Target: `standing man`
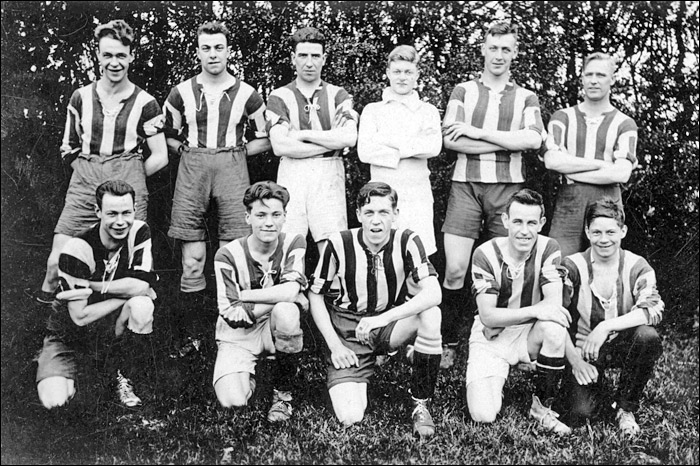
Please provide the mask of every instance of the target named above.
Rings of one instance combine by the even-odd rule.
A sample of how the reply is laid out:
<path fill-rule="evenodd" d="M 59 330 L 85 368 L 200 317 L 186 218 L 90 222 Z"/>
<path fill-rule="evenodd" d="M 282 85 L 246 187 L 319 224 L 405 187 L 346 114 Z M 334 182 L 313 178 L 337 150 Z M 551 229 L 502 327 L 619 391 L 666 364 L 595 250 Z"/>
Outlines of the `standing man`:
<path fill-rule="evenodd" d="M 38 368 L 36 378 L 38 394 L 43 406 L 50 409 L 66 404 L 76 393 L 76 380 L 79 370 L 75 360 L 77 352 L 94 350 L 96 342 L 103 343 L 105 334 L 111 333 L 117 340 L 110 358 L 116 379 L 116 392 L 122 404 L 131 408 L 142 403 L 135 393 L 130 380 L 125 376 L 126 368 L 137 365 L 133 357 L 127 357 L 130 351 L 132 355 L 143 353 L 135 348 L 139 340 L 134 334 L 146 335 L 152 332 L 155 293 L 152 288 L 157 278 L 153 270 L 150 229 L 146 223 L 135 219 L 135 190 L 127 183 L 120 180 L 104 182 L 96 189 L 95 213 L 100 222 L 67 241 L 59 257 L 59 274 L 61 291 L 57 294 L 47 326 L 48 332 L 38 359 Z"/>
<path fill-rule="evenodd" d="M 389 184 L 398 192 L 400 214 L 397 219 L 397 229 L 410 228 L 418 234 L 429 257 L 437 251 L 433 223 L 433 198 L 427 159 L 438 156 L 442 147 L 440 117 L 437 108 L 426 102 L 421 101 L 415 89 L 419 75 L 419 57 L 414 47 L 406 45 L 397 46 L 388 56 L 386 75 L 391 86 L 383 90 L 382 101 L 368 104 L 363 110 L 358 139 L 358 155 L 360 160 L 371 165 L 371 179 Z"/>
<path fill-rule="evenodd" d="M 290 200 L 285 230 L 290 235 L 300 234 L 305 237 L 310 229 L 313 238 L 317 243 L 327 238 L 333 233 L 347 229 L 347 220 L 345 190 L 345 173 L 342 156 L 344 150 L 355 145 L 357 140 L 357 114 L 354 110 L 351 96 L 342 88 L 322 81 L 321 74 L 326 59 L 324 34 L 314 28 L 308 27 L 296 31 L 292 36 L 293 47 L 291 59 L 298 75 L 289 85 L 273 90 L 268 99 L 267 117 L 271 125 L 270 140 L 275 154 L 281 157 L 277 181 L 290 191 Z"/>
<path fill-rule="evenodd" d="M 576 106 L 560 110 L 553 114 L 548 126 L 549 130 L 544 159 L 546 167 L 563 175 L 563 181 L 557 196 L 550 235 L 560 243 L 563 257 L 585 250 L 589 244 L 584 231 L 584 211 L 587 205 L 605 196 L 611 197 L 622 209 L 621 185 L 628 181 L 636 164 L 637 125 L 632 119 L 613 107 L 610 101 L 610 90 L 614 82 L 615 62 L 611 56 L 598 52 L 585 57 L 581 80 L 584 94 L 584 101 Z"/>
<path fill-rule="evenodd" d="M 298 355 L 303 347 L 303 333 L 300 326 L 300 313 L 309 307 L 303 292 L 307 285 L 304 269 L 306 248 L 305 238 L 300 235 L 290 236 L 282 232 L 289 195 L 286 189 L 271 181 L 261 181 L 248 188 L 242 201 L 247 210 L 245 220 L 252 227 L 253 233 L 222 246 L 216 254 L 215 263 L 219 316 L 216 328 L 218 350 L 214 373 L 214 386 L 219 402 L 225 407 L 245 406 L 255 390 L 255 365 L 264 352 L 276 354 L 274 377 L 273 402 L 267 417 L 270 422 L 286 421 L 292 416 L 292 383 L 298 367 Z"/>
<path fill-rule="evenodd" d="M 435 427 L 428 406 L 436 385 L 441 355 L 440 314 L 440 289 L 436 274 L 417 235 L 413 231 L 391 229 L 397 213 L 397 192 L 385 183 L 370 182 L 360 190 L 357 200 L 357 217 L 363 227 L 334 233 L 321 246 L 321 258 L 314 274 L 309 298 L 312 315 L 328 347 L 326 354 L 327 384 L 336 417 L 347 426 L 362 421 L 367 405 L 367 386 L 373 374 L 376 356 L 393 350 L 408 342 L 414 343 L 412 381 L 411 385 L 413 433 L 425 438 L 435 435 Z M 340 284 L 340 293 L 328 293 L 336 277 Z"/>
<path fill-rule="evenodd" d="M 591 246 L 584 252 L 565 257 L 562 263 L 568 273 L 563 299 L 571 312 L 573 323 L 570 329 L 571 339 L 567 339 L 567 357 L 570 367 L 566 380 L 568 387 L 566 399 L 571 401 L 571 412 L 574 418 L 591 418 L 601 401 L 605 368 L 622 367 L 612 409 L 616 409 L 616 419 L 623 435 L 636 435 L 641 431 L 633 414 L 638 410 L 644 388 L 653 375 L 655 363 L 662 354 L 661 339 L 654 327 L 663 319 L 664 304 L 657 291 L 655 273 L 645 259 L 621 248 L 621 242 L 627 231 L 624 214 L 617 200 L 605 197 L 587 206 L 585 213 L 585 232 Z"/>
<path fill-rule="evenodd" d="M 204 215 L 212 201 L 216 204 L 218 216 L 218 237 L 220 246 L 251 231 L 245 221 L 246 214 L 242 201 L 249 179 L 246 157 L 270 150 L 270 144 L 266 133 L 265 106 L 261 97 L 254 88 L 228 73 L 227 66 L 230 51 L 227 39 L 228 29 L 216 20 L 202 24 L 197 31 L 197 56 L 201 63 L 201 73 L 173 88 L 166 101 L 164 108 L 167 143 L 170 149 L 181 156 L 175 188 L 169 236 L 181 241 L 183 271 L 180 283 L 180 326 L 188 335 L 179 351 L 173 357 L 183 356 L 200 346 L 199 334 L 191 327 L 194 321 L 203 319 L 209 310 L 201 292 L 207 287 L 204 272 L 207 251 L 205 241 L 207 232 Z M 257 138 L 246 142 L 244 133 L 247 121 L 252 127 Z"/>
<path fill-rule="evenodd" d="M 459 85 L 452 91 L 443 122 L 444 146 L 458 154 L 452 178 L 452 184 L 443 228 L 446 265 L 443 293 L 443 335 L 453 358 L 458 339 L 459 317 L 467 300 L 462 291 L 474 243 L 479 238 L 482 227 L 486 237 L 507 236 L 501 219 L 505 205 L 511 195 L 521 189 L 525 180 L 525 168 L 521 151 L 539 149 L 542 143 L 543 126 L 537 95 L 516 84 L 510 77 L 510 67 L 518 52 L 517 26 L 497 22 L 488 29 L 481 50 L 484 60 L 484 69 L 481 77 Z"/>
<path fill-rule="evenodd" d="M 47 270 L 41 289 L 34 293 L 35 300 L 49 305 L 53 300 L 58 282 L 58 261 L 60 253 L 70 239 L 99 220 L 96 216 L 93 202 L 95 189 L 106 180 L 123 179 L 133 187 L 136 193 L 136 219 L 146 221 L 148 201 L 146 178 L 165 167 L 169 161 L 165 139 L 161 133 L 163 121 L 160 106 L 154 98 L 129 80 L 128 71 L 133 59 L 134 34 L 131 27 L 123 20 L 114 20 L 95 28 L 95 34 L 100 75 L 99 80 L 75 91 L 69 100 L 66 124 L 61 150 L 62 161 L 73 169 L 62 213 L 55 228 L 52 249 L 47 262 Z M 139 148 L 145 139 L 152 154 L 144 161 Z"/>
<path fill-rule="evenodd" d="M 524 363 L 535 369 L 535 385 L 530 414 L 545 430 L 561 434 L 570 434 L 570 428 L 557 419 L 560 415 L 551 409 L 565 365 L 566 329 L 572 320 L 570 314 L 562 305 L 562 280 L 560 272 L 560 252 L 557 242 L 539 234 L 545 222 L 543 199 L 538 193 L 527 188 L 510 195 L 501 218 L 508 235 L 492 239 L 478 247 L 474 254 L 472 270 L 473 288 L 478 308 L 470 338 L 466 380 L 468 408 L 473 421 L 487 423 L 494 422 L 502 406 L 503 388 L 511 366 Z"/>

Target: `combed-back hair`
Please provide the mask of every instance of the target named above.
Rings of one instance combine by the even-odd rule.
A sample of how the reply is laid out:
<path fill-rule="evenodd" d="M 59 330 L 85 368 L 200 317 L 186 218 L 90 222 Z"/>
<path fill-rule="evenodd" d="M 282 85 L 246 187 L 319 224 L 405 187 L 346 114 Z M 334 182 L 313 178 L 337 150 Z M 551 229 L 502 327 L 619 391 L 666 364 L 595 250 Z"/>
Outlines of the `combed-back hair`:
<path fill-rule="evenodd" d="M 207 21 L 200 26 L 197 30 L 197 37 L 203 34 L 222 34 L 228 39 L 229 30 L 224 24 L 218 21 Z"/>
<path fill-rule="evenodd" d="M 516 202 L 523 205 L 539 206 L 541 210 L 541 216 L 544 216 L 545 210 L 542 196 L 537 192 L 528 188 L 523 188 L 511 195 L 506 205 L 505 212 L 510 216 L 510 207 Z"/>
<path fill-rule="evenodd" d="M 618 203 L 609 196 L 605 196 L 597 201 L 592 201 L 587 205 L 584 216 L 585 222 L 585 226 L 588 228 L 595 218 L 602 217 L 614 219 L 621 228 L 625 223 L 625 215 L 624 210 L 619 203 Z"/>
<path fill-rule="evenodd" d="M 500 35 L 513 34 L 517 43 L 518 37 L 518 26 L 509 22 L 505 21 L 499 21 L 491 24 L 488 28 L 484 37 L 484 41 L 490 35 Z"/>
<path fill-rule="evenodd" d="M 326 37 L 322 32 L 317 29 L 313 27 L 306 27 L 297 30 L 291 37 L 292 45 L 292 49 L 295 53 L 298 44 L 306 42 L 313 43 L 321 44 L 323 52 L 325 52 Z"/>
<path fill-rule="evenodd" d="M 122 180 L 110 180 L 100 184 L 96 190 L 96 201 L 98 208 L 102 209 L 102 201 L 105 194 L 110 194 L 119 197 L 129 194 L 131 195 L 133 201 L 135 202 L 135 190 L 130 184 Z"/>
<path fill-rule="evenodd" d="M 99 25 L 95 28 L 94 35 L 96 41 L 99 44 L 100 39 L 104 37 L 109 37 L 119 41 L 126 46 L 132 47 L 134 40 L 134 33 L 132 28 L 123 20 L 118 19 L 110 21 L 107 23 Z"/>
<path fill-rule="evenodd" d="M 416 50 L 413 46 L 407 45 L 399 45 L 392 50 L 388 56 L 387 63 L 387 69 L 392 62 L 399 61 L 406 61 L 414 64 L 418 66 L 420 58 Z"/>
<path fill-rule="evenodd" d="M 398 193 L 389 185 L 383 182 L 369 182 L 361 188 L 356 199 L 356 203 L 357 209 L 361 209 L 361 207 L 371 202 L 371 197 L 375 196 L 378 197 L 389 197 L 391 202 L 392 208 L 396 209 L 398 202 Z"/>
<path fill-rule="evenodd" d="M 596 60 L 607 61 L 609 65 L 611 73 L 612 74 L 614 73 L 617 67 L 617 62 L 615 58 L 608 54 L 601 52 L 593 52 L 585 57 L 583 63 L 582 74 L 590 62 Z"/>
<path fill-rule="evenodd" d="M 252 185 L 246 189 L 243 199 L 243 202 L 248 212 L 252 211 L 252 206 L 255 201 L 261 201 L 269 199 L 276 199 L 282 202 L 284 208 L 286 209 L 290 197 L 287 189 L 273 181 L 261 181 Z"/>

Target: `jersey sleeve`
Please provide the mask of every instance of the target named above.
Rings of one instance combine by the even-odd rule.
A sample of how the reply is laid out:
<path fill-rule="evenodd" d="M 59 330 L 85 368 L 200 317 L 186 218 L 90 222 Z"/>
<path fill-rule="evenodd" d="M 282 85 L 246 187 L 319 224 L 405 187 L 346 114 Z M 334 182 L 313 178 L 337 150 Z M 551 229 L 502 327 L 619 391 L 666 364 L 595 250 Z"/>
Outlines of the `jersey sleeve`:
<path fill-rule="evenodd" d="M 525 99 L 522 118 L 522 129 L 529 129 L 535 131 L 541 135 L 544 133 L 544 125 L 541 116 L 540 104 L 537 95 L 530 93 Z"/>
<path fill-rule="evenodd" d="M 280 276 L 280 283 L 297 282 L 301 286 L 301 290 L 305 290 L 308 285 L 305 273 L 305 264 L 306 242 L 305 238 L 301 235 L 296 235 L 289 246 L 285 260 L 283 264 Z"/>
<path fill-rule="evenodd" d="M 339 261 L 333 245 L 330 239 L 326 239 L 321 243 L 320 258 L 316 268 L 312 276 L 310 290 L 314 293 L 322 295 L 328 292 L 337 273 Z"/>
<path fill-rule="evenodd" d="M 265 112 L 267 120 L 268 130 L 268 134 L 270 128 L 278 124 L 281 124 L 288 128 L 290 127 L 290 110 L 282 97 L 277 92 L 273 91 L 268 98 L 267 107 Z"/>
<path fill-rule="evenodd" d="M 58 267 L 58 274 L 61 285 L 64 289 L 63 291 L 67 291 L 65 288 L 72 290 L 79 288 L 89 288 L 88 283 L 91 279 L 96 267 L 92 249 L 86 241 L 80 238 L 71 238 L 66 244 L 59 256 Z"/>
<path fill-rule="evenodd" d="M 566 272 L 561 267 L 561 253 L 559 244 L 556 240 L 542 236 L 540 236 L 539 240 L 546 238 L 547 240 L 542 257 L 542 262 L 540 271 L 539 282 L 540 288 L 550 283 L 561 282 Z"/>
<path fill-rule="evenodd" d="M 137 133 L 144 138 L 148 138 L 164 131 L 164 117 L 159 104 L 153 97 L 149 96 L 150 98 L 143 106 L 137 129 Z"/>
<path fill-rule="evenodd" d="M 631 162 L 633 166 L 636 166 L 638 162 L 636 152 L 638 137 L 638 129 L 636 123 L 631 118 L 627 118 L 620 126 L 618 132 L 618 137 L 613 152 L 613 160 L 627 160 Z"/>
<path fill-rule="evenodd" d="M 266 116 L 266 108 L 263 100 L 257 91 L 253 90 L 245 105 L 245 112 L 254 132 L 255 138 L 266 138 L 268 135 L 268 124 Z"/>
<path fill-rule="evenodd" d="M 344 127 L 349 124 L 357 125 L 359 120 L 359 114 L 354 109 L 353 98 L 344 88 L 340 88 L 336 94 L 334 103 L 335 107 L 335 112 L 331 127 L 332 128 Z"/>
<path fill-rule="evenodd" d="M 214 260 L 214 264 L 217 289 L 217 305 L 220 315 L 230 310 L 236 303 L 240 303 L 240 295 L 241 287 L 238 279 L 233 256 L 230 250 L 226 247 L 222 247 L 216 252 Z"/>
<path fill-rule="evenodd" d="M 156 282 L 158 278 L 153 269 L 152 242 L 150 228 L 145 222 L 139 222 L 138 226 L 135 222 L 130 233 L 133 235 L 130 261 L 126 276 L 147 282 L 152 288 Z"/>
<path fill-rule="evenodd" d="M 660 296 L 657 290 L 655 272 L 644 258 L 640 258 L 633 267 L 630 274 L 634 303 L 631 312 L 638 310 L 642 310 L 646 316 L 648 325 L 654 325 L 658 324 L 662 321 L 665 305 Z"/>
<path fill-rule="evenodd" d="M 66 164 L 70 164 L 77 156 L 81 150 L 82 146 L 82 132 L 80 110 L 82 107 L 82 96 L 78 89 L 71 96 L 67 109 L 66 121 L 62 143 L 60 149 L 61 157 Z"/>
<path fill-rule="evenodd" d="M 466 94 L 466 90 L 463 85 L 459 85 L 454 88 L 448 101 L 443 122 L 443 126 L 447 126 L 455 122 L 465 122 L 464 99 Z"/>
<path fill-rule="evenodd" d="M 420 238 L 416 233 L 410 230 L 404 230 L 400 233 L 402 234 L 401 242 L 403 250 L 404 262 L 404 266 L 406 269 L 406 275 L 410 277 L 416 283 L 420 282 L 421 280 L 430 276 L 438 276 L 433 265 L 429 260 L 424 247 Z"/>
<path fill-rule="evenodd" d="M 548 129 L 547 133 L 546 146 L 546 150 L 554 150 L 569 153 L 565 145 L 565 138 L 568 125 L 569 125 L 568 116 L 565 112 L 558 110 L 552 116 L 548 124 Z"/>
<path fill-rule="evenodd" d="M 495 272 L 482 247 L 478 247 L 474 253 L 472 259 L 472 290 L 474 296 L 483 293 L 498 295 L 500 291 L 500 286 L 496 278 Z"/>
<path fill-rule="evenodd" d="M 164 131 L 166 138 L 172 138 L 184 141 L 183 121 L 184 103 L 181 95 L 177 87 L 172 89 L 167 98 L 163 108 L 164 124 Z"/>

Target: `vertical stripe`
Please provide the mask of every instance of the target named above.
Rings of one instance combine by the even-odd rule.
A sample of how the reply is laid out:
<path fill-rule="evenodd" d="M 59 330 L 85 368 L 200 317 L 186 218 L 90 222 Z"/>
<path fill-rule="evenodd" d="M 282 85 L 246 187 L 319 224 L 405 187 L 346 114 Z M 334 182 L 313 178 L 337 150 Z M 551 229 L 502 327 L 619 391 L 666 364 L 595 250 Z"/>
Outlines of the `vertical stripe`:
<path fill-rule="evenodd" d="M 102 131 L 101 119 L 96 120 L 94 114 L 98 112 L 101 116 L 101 109 L 96 101 L 96 82 L 91 85 L 83 88 L 83 106 L 81 118 L 81 124 L 84 130 L 84 139 L 86 143 L 84 153 L 89 154 L 98 154 L 100 149 L 99 141 Z"/>
<path fill-rule="evenodd" d="M 125 102 L 118 115 L 116 121 L 116 128 L 126 129 L 126 131 L 119 131 L 114 134 L 113 153 L 124 153 L 126 147 L 135 148 L 138 144 L 138 127 L 143 107 L 147 103 L 142 100 L 141 95 L 146 95 L 146 93 L 135 90 L 134 94 Z M 127 136 L 128 138 L 128 146 L 127 143 Z"/>
<path fill-rule="evenodd" d="M 346 279 L 348 297 L 351 304 L 348 309 L 353 312 L 358 310 L 357 306 L 354 304 L 358 302 L 357 282 L 356 281 L 357 261 L 355 253 L 356 248 L 352 247 L 355 240 L 352 230 L 347 230 L 340 232 L 343 249 L 345 262 L 344 271 L 343 272 Z M 361 234 L 361 230 L 359 230 L 358 234 Z M 361 251 L 363 248 L 357 248 Z"/>

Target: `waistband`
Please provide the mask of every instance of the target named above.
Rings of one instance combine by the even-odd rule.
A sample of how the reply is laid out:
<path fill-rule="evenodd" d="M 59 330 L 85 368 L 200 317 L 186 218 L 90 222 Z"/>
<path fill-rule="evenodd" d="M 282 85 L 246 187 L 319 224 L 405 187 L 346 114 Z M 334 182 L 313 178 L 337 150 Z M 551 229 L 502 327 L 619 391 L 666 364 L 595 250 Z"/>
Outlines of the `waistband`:
<path fill-rule="evenodd" d="M 239 145 L 237 146 L 224 147 L 214 148 L 206 148 L 183 146 L 182 152 L 189 152 L 195 154 L 208 154 L 213 155 L 221 153 L 245 152 L 246 150 L 244 145 Z"/>
<path fill-rule="evenodd" d="M 81 153 L 77 156 L 84 159 L 90 161 L 101 162 L 105 162 L 116 159 L 127 160 L 134 158 L 143 159 L 143 157 L 141 153 L 134 151 L 123 152 L 123 153 L 109 155 L 93 154 L 89 154 Z"/>

